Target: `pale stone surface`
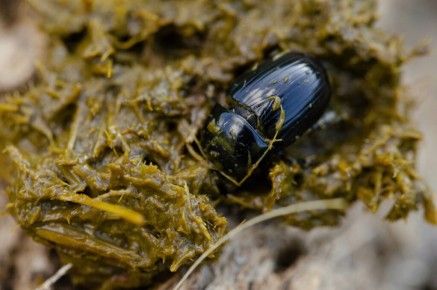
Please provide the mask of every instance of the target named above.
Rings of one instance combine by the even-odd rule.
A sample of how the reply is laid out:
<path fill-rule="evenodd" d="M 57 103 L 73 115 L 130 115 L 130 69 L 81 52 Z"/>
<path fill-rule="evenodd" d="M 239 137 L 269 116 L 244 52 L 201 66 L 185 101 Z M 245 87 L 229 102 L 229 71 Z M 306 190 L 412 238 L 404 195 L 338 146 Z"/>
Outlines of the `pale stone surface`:
<path fill-rule="evenodd" d="M 17 13 L 16 17 L 9 16 L 16 21 L 6 23 L 0 20 L 0 92 L 11 90 L 23 84 L 31 78 L 34 72 L 34 66 L 35 62 L 41 54 L 43 50 L 43 46 L 44 42 L 42 34 L 39 33 L 32 19 L 24 9 L 8 9 Z M 0 0 L 0 10 L 8 4 L 8 0 Z M 17 8 L 23 6 L 16 5 Z M 14 5 L 9 5 L 10 6 L 16 7 Z"/>

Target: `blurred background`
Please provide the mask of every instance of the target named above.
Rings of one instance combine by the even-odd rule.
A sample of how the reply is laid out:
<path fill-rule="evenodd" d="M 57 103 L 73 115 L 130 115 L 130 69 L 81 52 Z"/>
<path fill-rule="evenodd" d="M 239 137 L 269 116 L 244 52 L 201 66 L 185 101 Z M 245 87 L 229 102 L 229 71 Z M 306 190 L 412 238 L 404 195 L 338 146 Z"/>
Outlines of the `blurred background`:
<path fill-rule="evenodd" d="M 415 98 L 416 106 L 413 111 L 413 118 L 419 128 L 424 134 L 424 139 L 420 145 L 418 159 L 418 169 L 420 173 L 430 186 L 434 194 L 434 200 L 437 200 L 437 155 L 434 151 L 437 147 L 437 0 L 420 0 L 416 1 L 404 0 L 379 0 L 379 8 L 381 17 L 378 26 L 389 32 L 403 36 L 406 47 L 411 48 L 424 41 L 429 44 L 430 52 L 428 56 L 413 60 L 404 67 L 403 79 L 411 94 Z M 437 228 L 424 223 L 419 213 L 417 215 L 410 217 L 408 221 L 398 223 L 392 227 L 403 236 L 408 245 L 401 252 L 398 264 L 392 268 L 400 270 L 394 277 L 393 290 L 398 285 L 400 289 L 437 289 Z"/>
<path fill-rule="evenodd" d="M 349 214 L 342 227 L 333 231 L 313 231 L 304 237 L 307 248 L 306 255 L 294 269 L 295 275 L 292 289 L 347 289 L 426 290 L 437 289 L 437 228 L 425 223 L 421 212 L 411 215 L 406 221 L 390 224 L 382 220 L 381 216 L 373 216 L 357 205 Z M 437 193 L 437 155 L 434 150 L 437 149 L 437 0 L 379 0 L 380 19 L 376 26 L 391 33 L 403 36 L 407 48 L 413 48 L 426 39 L 431 49 L 428 56 L 415 59 L 406 65 L 403 76 L 404 82 L 417 102 L 412 116 L 425 137 L 419 151 L 418 165 L 420 173 L 427 181 L 433 191 Z M 20 8 L 20 0 L 0 0 L 0 93 L 19 87 L 32 76 L 34 61 L 44 46 L 44 37 L 38 33 L 29 15 Z M 17 227 L 9 216 L 0 217 L 0 290 L 13 289 L 31 289 L 53 273 L 59 265 L 55 257 L 45 248 L 28 239 Z M 0 192 L 0 209 L 7 203 L 4 195 Z M 323 238 L 323 248 L 315 240 Z M 292 234 L 302 235 L 302 233 L 287 229 Z"/>
<path fill-rule="evenodd" d="M 421 145 L 419 157 L 419 169 L 433 189 L 437 192 L 437 155 L 434 151 L 437 146 L 437 1 L 433 0 L 418 0 L 414 1 L 406 0 L 379 0 L 379 7 L 381 16 L 378 26 L 387 31 L 404 37 L 404 42 L 409 49 L 424 41 L 429 44 L 430 50 L 430 54 L 425 57 L 415 59 L 406 65 L 403 76 L 404 82 L 410 89 L 413 97 L 416 99 L 416 107 L 413 112 L 413 116 L 419 127 L 425 134 L 425 138 Z"/>

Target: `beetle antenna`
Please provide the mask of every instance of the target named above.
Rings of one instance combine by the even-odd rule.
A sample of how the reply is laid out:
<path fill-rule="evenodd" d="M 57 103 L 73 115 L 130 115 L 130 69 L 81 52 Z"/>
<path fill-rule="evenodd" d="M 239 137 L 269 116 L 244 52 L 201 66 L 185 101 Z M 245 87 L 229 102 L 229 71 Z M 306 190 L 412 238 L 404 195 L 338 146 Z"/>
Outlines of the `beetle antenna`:
<path fill-rule="evenodd" d="M 190 126 L 188 126 L 186 122 L 183 122 L 183 124 L 190 133 L 190 137 L 191 137 L 198 148 L 200 152 L 200 155 L 196 152 L 189 142 L 189 139 L 185 139 L 187 149 L 191 156 L 198 161 L 204 166 L 209 169 L 213 169 L 213 165 L 208 161 L 199 141 L 197 138 L 195 133 Z"/>

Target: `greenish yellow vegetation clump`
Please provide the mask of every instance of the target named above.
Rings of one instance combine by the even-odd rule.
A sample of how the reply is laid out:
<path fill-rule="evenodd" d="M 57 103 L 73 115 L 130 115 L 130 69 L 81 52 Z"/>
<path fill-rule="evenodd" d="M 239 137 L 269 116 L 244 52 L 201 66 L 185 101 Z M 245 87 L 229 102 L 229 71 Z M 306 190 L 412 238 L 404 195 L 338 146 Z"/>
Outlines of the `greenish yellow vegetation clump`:
<path fill-rule="evenodd" d="M 35 79 L 26 89 L 6 95 L 0 102 L 0 146 L 3 151 L 1 176 L 8 183 L 9 211 L 26 231 L 38 241 L 55 248 L 64 263 L 73 262 L 72 276 L 75 282 L 94 287 L 133 287 L 151 282 L 157 273 L 176 270 L 182 265 L 190 263 L 224 235 L 227 219 L 216 211 L 217 202 L 237 203 L 242 208 L 268 210 L 302 201 L 341 197 L 351 202 L 359 200 L 374 212 L 385 199 L 392 200 L 393 205 L 387 217 L 391 220 L 405 218 L 410 211 L 424 205 L 429 220 L 435 221 L 434 206 L 414 168 L 416 147 L 421 135 L 410 123 L 408 116 L 409 101 L 400 83 L 401 66 L 412 54 L 404 51 L 398 38 L 390 37 L 373 27 L 376 17 L 375 1 L 272 0 L 268 1 L 140 1 L 98 0 L 92 1 L 28 0 L 48 41 L 45 57 L 38 62 Z M 261 187 L 244 187 L 227 193 L 217 173 L 209 169 L 188 146 L 195 147 L 193 141 L 214 102 L 224 98 L 229 83 L 242 71 L 273 54 L 285 50 L 302 51 L 314 54 L 325 63 L 333 85 L 332 101 L 329 109 L 340 121 L 306 135 L 273 163 Z M 342 214 L 331 210 L 290 215 L 285 222 L 307 228 L 338 223 Z"/>

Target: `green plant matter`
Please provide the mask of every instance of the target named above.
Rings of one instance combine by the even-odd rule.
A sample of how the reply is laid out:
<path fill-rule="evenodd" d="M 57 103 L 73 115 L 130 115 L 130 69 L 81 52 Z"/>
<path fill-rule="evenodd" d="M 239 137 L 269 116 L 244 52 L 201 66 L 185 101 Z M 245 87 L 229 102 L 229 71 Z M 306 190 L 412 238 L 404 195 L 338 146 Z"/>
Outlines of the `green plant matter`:
<path fill-rule="evenodd" d="M 216 211 L 217 204 L 236 204 L 240 207 L 267 211 L 274 208 L 304 201 L 341 197 L 351 202 L 361 200 L 372 211 L 376 211 L 383 200 L 390 199 L 393 205 L 387 217 L 391 220 L 405 218 L 410 211 L 424 204 L 428 220 L 435 222 L 434 206 L 414 168 L 416 147 L 421 135 L 411 124 L 408 117 L 410 103 L 400 83 L 401 65 L 417 52 L 404 52 L 400 39 L 387 35 L 373 27 L 376 17 L 375 1 L 337 0 L 204 1 L 80 0 L 28 0 L 48 41 L 45 57 L 37 65 L 35 80 L 25 90 L 6 95 L 0 102 L 0 145 L 3 151 L 1 175 L 8 183 L 9 211 L 34 239 L 56 249 L 64 263 L 73 262 L 71 273 L 74 282 L 93 288 L 127 288 L 152 283 L 157 273 L 176 270 L 182 265 L 190 263 L 224 235 L 227 219 Z M 265 176 L 246 186 L 227 191 L 219 174 L 208 167 L 193 142 L 213 104 L 224 99 L 229 83 L 244 70 L 271 55 L 286 50 L 309 52 L 322 60 L 331 78 L 333 93 L 329 110 L 340 121 L 309 133 L 275 159 Z M 343 213 L 336 211 L 314 211 L 290 215 L 284 220 L 290 224 L 307 228 L 338 223 Z"/>

